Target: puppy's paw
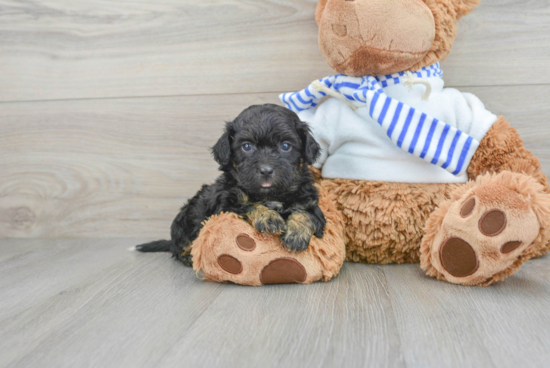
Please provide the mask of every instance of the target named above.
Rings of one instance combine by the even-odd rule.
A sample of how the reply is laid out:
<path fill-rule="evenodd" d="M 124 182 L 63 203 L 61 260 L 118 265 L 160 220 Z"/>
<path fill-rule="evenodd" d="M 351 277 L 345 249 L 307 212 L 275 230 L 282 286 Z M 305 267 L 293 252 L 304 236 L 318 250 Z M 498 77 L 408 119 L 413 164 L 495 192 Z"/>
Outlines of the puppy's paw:
<path fill-rule="evenodd" d="M 304 251 L 308 248 L 311 235 L 308 236 L 307 233 L 304 233 L 288 231 L 281 236 L 281 240 L 285 248 L 291 251 L 298 252 Z"/>
<path fill-rule="evenodd" d="M 309 215 L 303 212 L 295 212 L 288 217 L 287 224 L 287 230 L 281 237 L 281 241 L 286 248 L 292 251 L 299 252 L 307 249 L 313 232 L 314 225 Z"/>
<path fill-rule="evenodd" d="M 286 229 L 286 225 L 283 219 L 279 213 L 273 210 L 269 210 L 267 207 L 261 206 L 256 206 L 254 210 L 248 214 L 248 218 L 249 218 L 251 222 L 258 231 L 263 233 L 278 234 L 283 233 Z"/>
<path fill-rule="evenodd" d="M 179 259 L 185 266 L 189 267 L 193 267 L 193 263 L 192 256 L 191 254 L 182 254 L 179 258 Z"/>
<path fill-rule="evenodd" d="M 284 220 L 280 215 L 280 214 L 273 210 L 269 210 L 258 217 L 254 223 L 254 227 L 259 231 L 263 233 L 280 234 L 284 232 L 286 228 Z"/>

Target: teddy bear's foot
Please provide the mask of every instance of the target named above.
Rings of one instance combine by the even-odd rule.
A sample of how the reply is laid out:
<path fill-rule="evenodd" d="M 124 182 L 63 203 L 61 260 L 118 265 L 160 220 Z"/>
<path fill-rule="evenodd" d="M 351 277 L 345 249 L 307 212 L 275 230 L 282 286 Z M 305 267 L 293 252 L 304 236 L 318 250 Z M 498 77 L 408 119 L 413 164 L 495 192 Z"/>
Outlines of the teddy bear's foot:
<path fill-rule="evenodd" d="M 278 255 L 272 254 L 271 260 L 264 266 L 259 273 L 260 284 L 264 285 L 271 284 L 294 283 L 304 283 L 308 278 L 308 273 L 305 266 L 298 260 L 285 254 L 282 258 Z M 227 251 L 236 255 L 222 254 L 216 258 L 217 265 L 225 272 L 232 275 L 238 275 L 242 274 L 242 283 L 246 280 L 255 280 L 258 274 L 258 269 L 254 265 L 247 264 L 245 259 L 245 266 L 238 258 L 244 259 L 238 250 L 234 249 L 236 252 Z M 257 249 L 257 244 L 253 237 L 242 232 L 235 237 L 235 244 L 242 252 L 253 252 Z M 260 261 L 261 255 L 259 255 L 256 261 Z M 265 239 L 258 240 L 265 243 Z"/>
<path fill-rule="evenodd" d="M 312 237 L 308 248 L 301 252 L 294 252 L 287 249 L 282 245 L 278 235 L 262 233 L 236 215 L 226 213 L 213 217 L 206 222 L 192 248 L 193 266 L 202 278 L 212 281 L 223 282 L 231 282 L 239 284 L 256 286 L 271 284 L 294 283 L 311 283 L 317 281 L 327 281 L 338 274 L 345 256 L 345 247 L 343 237 L 343 231 L 330 231 L 321 239 Z"/>
<path fill-rule="evenodd" d="M 525 175 L 506 172 L 496 175 L 486 175 L 458 190 L 450 201 L 443 204 L 431 217 L 426 226 L 426 233 L 421 249 L 421 266 L 428 274 L 453 283 L 465 285 L 487 285 L 502 279 L 516 271 L 524 261 L 539 253 L 548 241 L 547 231 L 541 224 L 541 217 L 548 218 L 550 196 L 543 192 L 543 187 L 531 177 Z"/>

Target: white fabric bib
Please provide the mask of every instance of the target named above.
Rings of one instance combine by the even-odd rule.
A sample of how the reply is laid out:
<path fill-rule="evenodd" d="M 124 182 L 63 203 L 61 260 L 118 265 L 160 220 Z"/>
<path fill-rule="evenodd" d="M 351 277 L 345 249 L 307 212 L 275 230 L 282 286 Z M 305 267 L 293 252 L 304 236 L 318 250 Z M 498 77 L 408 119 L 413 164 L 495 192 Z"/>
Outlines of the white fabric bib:
<path fill-rule="evenodd" d="M 467 181 L 467 167 L 480 142 L 497 119 L 495 115 L 486 110 L 482 102 L 474 95 L 445 87 L 438 64 L 424 69 L 414 76 L 427 79 L 433 88 L 428 100 L 422 100 L 426 86 L 416 84 L 411 90 L 402 84 L 404 73 L 380 77 L 354 78 L 340 75 L 321 79 L 324 84 L 336 90 L 360 108 L 354 111 L 344 102 L 331 98 L 317 108 L 317 102 L 326 94 L 308 89 L 296 93 L 280 95 L 283 102 L 311 126 L 315 138 L 322 148 L 322 154 L 315 166 L 322 169 L 323 177 L 378 181 L 421 183 L 455 183 Z"/>

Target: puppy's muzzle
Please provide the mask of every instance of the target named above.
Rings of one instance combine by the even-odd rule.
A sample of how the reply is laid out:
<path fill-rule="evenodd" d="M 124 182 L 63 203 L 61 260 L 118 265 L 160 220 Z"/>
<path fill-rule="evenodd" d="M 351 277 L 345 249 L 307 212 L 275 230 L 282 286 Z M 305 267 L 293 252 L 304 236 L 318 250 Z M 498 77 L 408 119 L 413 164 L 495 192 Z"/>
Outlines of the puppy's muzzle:
<path fill-rule="evenodd" d="M 274 170 L 272 167 L 268 166 L 262 166 L 260 169 L 260 173 L 265 177 L 269 177 L 273 174 Z"/>
<path fill-rule="evenodd" d="M 262 187 L 267 188 L 271 187 L 273 185 L 270 181 L 273 175 L 274 171 L 274 169 L 270 166 L 265 165 L 267 166 L 262 166 L 259 170 L 263 180 Z"/>

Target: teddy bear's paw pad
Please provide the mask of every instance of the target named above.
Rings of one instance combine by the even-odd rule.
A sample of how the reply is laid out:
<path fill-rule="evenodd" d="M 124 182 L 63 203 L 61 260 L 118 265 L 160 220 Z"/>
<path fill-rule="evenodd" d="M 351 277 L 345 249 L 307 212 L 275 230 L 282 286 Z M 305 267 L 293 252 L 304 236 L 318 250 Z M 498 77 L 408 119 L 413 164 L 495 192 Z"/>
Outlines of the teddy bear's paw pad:
<path fill-rule="evenodd" d="M 475 251 L 467 242 L 459 238 L 452 238 L 447 240 L 441 248 L 440 253 L 441 262 L 444 269 L 450 274 L 456 277 L 466 277 L 471 275 L 476 272 L 479 267 L 478 259 Z"/>
<path fill-rule="evenodd" d="M 461 217 L 465 218 L 469 216 L 473 211 L 475 207 L 476 202 L 475 197 L 471 197 L 473 198 L 468 199 L 462 207 L 461 210 Z"/>
<path fill-rule="evenodd" d="M 513 265 L 518 258 L 533 242 L 540 232 L 540 224 L 532 208 L 528 198 L 523 197 L 517 192 L 501 185 L 491 184 L 475 188 L 464 199 L 460 199 L 452 205 L 446 215 L 431 252 L 432 263 L 437 270 L 444 275 L 447 280 L 454 283 L 470 285 L 485 283 L 489 279 Z"/>
<path fill-rule="evenodd" d="M 479 228 L 480 232 L 486 236 L 493 237 L 498 235 L 503 232 L 506 227 L 507 220 L 504 212 L 499 210 L 492 210 L 484 214 L 479 221 Z"/>
<path fill-rule="evenodd" d="M 240 274 L 243 270 L 243 268 L 242 264 L 239 260 L 232 256 L 227 254 L 222 254 L 224 255 L 220 255 L 217 259 L 218 265 L 225 271 L 231 274 L 235 275 Z"/>
<path fill-rule="evenodd" d="M 246 234 L 239 234 L 235 239 L 237 245 L 241 250 L 249 252 L 253 251 L 256 247 L 256 243 L 254 239 L 248 235 Z"/>
<path fill-rule="evenodd" d="M 298 261 L 292 258 L 279 258 L 272 261 L 261 270 L 260 280 L 263 285 L 273 284 L 302 283 L 306 281 L 307 275 L 305 267 Z"/>
<path fill-rule="evenodd" d="M 518 248 L 524 243 L 520 241 L 512 241 L 504 244 L 500 249 L 501 253 L 506 254 L 512 252 Z"/>

